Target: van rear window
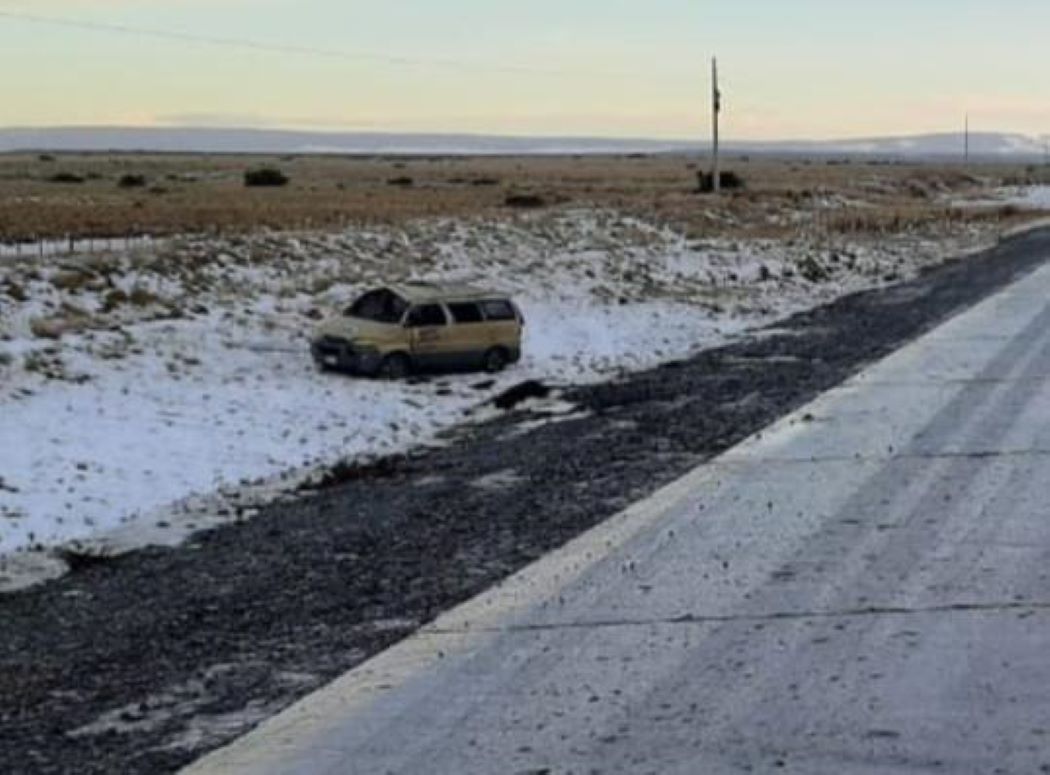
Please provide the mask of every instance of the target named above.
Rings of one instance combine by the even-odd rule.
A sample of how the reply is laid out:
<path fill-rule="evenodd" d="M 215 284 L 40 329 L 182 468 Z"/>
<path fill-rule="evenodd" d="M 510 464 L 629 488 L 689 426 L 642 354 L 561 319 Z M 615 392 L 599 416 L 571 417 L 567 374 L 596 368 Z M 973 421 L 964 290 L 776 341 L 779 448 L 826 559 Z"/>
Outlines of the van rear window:
<path fill-rule="evenodd" d="M 484 301 L 481 306 L 484 312 L 486 320 L 514 320 L 516 317 L 515 310 L 509 301 L 503 300 Z"/>

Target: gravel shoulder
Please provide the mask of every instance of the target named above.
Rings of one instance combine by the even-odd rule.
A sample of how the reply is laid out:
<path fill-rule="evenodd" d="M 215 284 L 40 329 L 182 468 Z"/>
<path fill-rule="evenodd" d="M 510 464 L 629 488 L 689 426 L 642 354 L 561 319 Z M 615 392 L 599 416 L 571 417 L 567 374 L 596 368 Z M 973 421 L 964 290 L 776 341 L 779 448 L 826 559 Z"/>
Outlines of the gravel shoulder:
<path fill-rule="evenodd" d="M 398 640 L 445 609 L 461 602 L 739 441 L 1045 260 L 1050 234 L 1039 232 L 1011 239 L 992 251 L 939 267 L 908 283 L 842 298 L 747 339 L 611 383 L 567 389 L 555 397 L 576 407 L 568 414 L 549 415 L 550 402 L 526 402 L 491 422 L 461 430 L 448 446 L 394 458 L 369 467 L 344 469 L 294 502 L 273 504 L 249 522 L 203 533 L 181 548 L 143 550 L 82 568 L 57 582 L 0 597 L 0 768 L 9 773 L 171 772 Z"/>

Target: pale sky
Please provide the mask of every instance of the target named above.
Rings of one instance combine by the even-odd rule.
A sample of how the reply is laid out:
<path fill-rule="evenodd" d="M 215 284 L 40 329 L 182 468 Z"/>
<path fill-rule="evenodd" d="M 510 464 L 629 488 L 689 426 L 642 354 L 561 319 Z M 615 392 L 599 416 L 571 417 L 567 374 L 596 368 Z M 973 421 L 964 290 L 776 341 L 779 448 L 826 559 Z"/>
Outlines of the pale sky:
<path fill-rule="evenodd" d="M 742 139 L 835 138 L 959 130 L 968 111 L 973 129 L 1050 134 L 1050 0 L 362 0 L 0 0 L 0 126 L 99 124 L 265 126 L 308 128 L 690 138 L 707 133 L 709 58 L 717 53 L 723 72 L 726 136 Z M 313 55 L 42 24 L 4 16 L 6 12 L 379 57 Z"/>

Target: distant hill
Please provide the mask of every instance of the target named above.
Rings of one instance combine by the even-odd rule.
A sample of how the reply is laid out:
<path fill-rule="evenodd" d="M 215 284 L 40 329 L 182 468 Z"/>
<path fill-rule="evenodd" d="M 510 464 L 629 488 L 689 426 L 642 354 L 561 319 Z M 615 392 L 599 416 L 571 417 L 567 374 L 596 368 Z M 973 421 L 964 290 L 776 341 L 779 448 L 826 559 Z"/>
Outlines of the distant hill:
<path fill-rule="evenodd" d="M 966 141 L 962 133 L 941 133 L 899 137 L 857 139 L 834 141 L 808 141 L 772 143 L 766 147 L 788 152 L 857 155 L 877 155 L 916 158 L 963 156 Z M 970 156 L 982 158 L 1023 157 L 1032 158 L 1044 156 L 1044 144 L 1039 138 L 1019 134 L 986 132 L 970 134 L 969 142 Z"/>
<path fill-rule="evenodd" d="M 0 152 L 23 151 L 82 151 L 251 153 L 282 154 L 314 153 L 388 155 L 457 155 L 600 154 L 702 152 L 709 148 L 705 143 L 685 140 L 611 139 L 577 137 L 516 137 L 488 135 L 333 132 L 251 129 L 90 127 L 0 129 Z M 946 133 L 898 137 L 821 141 L 727 142 L 727 153 L 829 156 L 841 155 L 917 159 L 962 156 L 963 135 Z M 1041 140 L 1020 134 L 1000 133 L 974 133 L 970 139 L 971 156 L 983 159 L 1031 160 L 1043 157 L 1044 148 Z"/>
<path fill-rule="evenodd" d="M 530 138 L 459 134 L 429 134 L 301 131 L 259 129 L 70 127 L 66 128 L 24 128 L 0 129 L 0 152 L 17 150 L 90 151 L 131 151 L 255 153 L 431 154 L 450 155 L 483 154 L 543 154 L 656 152 L 683 149 L 689 144 L 669 141 L 542 137 Z"/>

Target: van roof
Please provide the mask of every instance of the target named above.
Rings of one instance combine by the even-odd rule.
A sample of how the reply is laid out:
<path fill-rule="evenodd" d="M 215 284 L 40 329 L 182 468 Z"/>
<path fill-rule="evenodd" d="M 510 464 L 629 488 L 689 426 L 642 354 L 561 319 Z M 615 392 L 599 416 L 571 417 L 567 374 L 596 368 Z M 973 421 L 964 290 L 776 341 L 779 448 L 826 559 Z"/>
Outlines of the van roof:
<path fill-rule="evenodd" d="M 489 299 L 507 299 L 508 295 L 463 284 L 406 283 L 397 285 L 389 286 L 389 290 L 411 303 L 425 303 L 465 301 L 477 301 Z"/>

